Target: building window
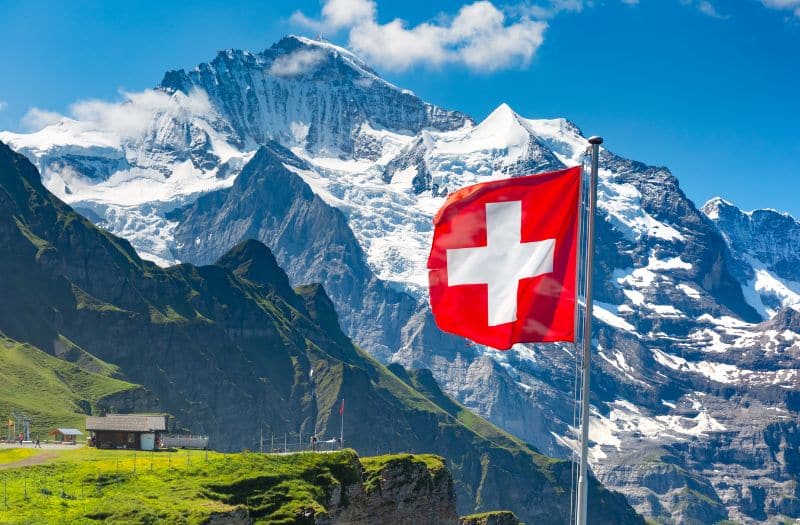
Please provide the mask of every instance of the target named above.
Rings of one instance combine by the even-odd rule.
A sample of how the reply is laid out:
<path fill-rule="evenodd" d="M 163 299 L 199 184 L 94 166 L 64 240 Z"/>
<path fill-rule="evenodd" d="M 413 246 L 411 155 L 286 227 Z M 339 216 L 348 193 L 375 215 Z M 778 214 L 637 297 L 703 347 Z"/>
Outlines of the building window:
<path fill-rule="evenodd" d="M 129 444 L 133 444 L 134 443 L 135 435 L 134 433 L 128 433 L 127 437 L 127 441 Z"/>

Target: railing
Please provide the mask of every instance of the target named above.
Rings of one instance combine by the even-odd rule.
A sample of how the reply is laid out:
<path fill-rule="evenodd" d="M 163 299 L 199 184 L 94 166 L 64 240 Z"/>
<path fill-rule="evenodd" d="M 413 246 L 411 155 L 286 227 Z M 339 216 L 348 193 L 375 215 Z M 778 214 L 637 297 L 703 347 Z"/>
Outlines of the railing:
<path fill-rule="evenodd" d="M 161 443 L 162 447 L 169 448 L 198 449 L 204 449 L 208 448 L 209 438 L 202 436 L 161 436 Z"/>

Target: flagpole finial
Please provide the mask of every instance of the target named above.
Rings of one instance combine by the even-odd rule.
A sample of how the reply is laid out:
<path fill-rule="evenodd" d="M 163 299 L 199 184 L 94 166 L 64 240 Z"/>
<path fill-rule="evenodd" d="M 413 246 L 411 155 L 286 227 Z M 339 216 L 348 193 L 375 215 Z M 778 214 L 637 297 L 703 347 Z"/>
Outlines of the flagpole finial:
<path fill-rule="evenodd" d="M 602 137 L 598 136 L 593 136 L 588 139 L 589 143 L 593 145 L 599 145 L 603 143 L 604 141 Z"/>

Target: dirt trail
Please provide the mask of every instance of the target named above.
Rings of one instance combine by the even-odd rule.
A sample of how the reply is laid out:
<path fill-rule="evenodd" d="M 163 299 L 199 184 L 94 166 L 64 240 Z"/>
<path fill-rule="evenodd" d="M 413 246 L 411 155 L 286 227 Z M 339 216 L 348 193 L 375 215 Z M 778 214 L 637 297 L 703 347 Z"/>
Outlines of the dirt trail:
<path fill-rule="evenodd" d="M 42 452 L 42 453 L 32 456 L 10 463 L 0 464 L 0 470 L 11 468 L 30 466 L 46 463 L 58 457 L 58 454 L 54 452 Z"/>

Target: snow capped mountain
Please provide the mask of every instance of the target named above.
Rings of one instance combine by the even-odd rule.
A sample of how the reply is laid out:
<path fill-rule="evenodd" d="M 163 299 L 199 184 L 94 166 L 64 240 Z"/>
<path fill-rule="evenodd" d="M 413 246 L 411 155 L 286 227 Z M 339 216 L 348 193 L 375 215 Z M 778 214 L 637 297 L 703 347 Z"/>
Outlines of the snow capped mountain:
<path fill-rule="evenodd" d="M 165 264 L 179 260 L 210 263 L 242 239 L 254 237 L 268 244 L 294 283 L 324 282 L 348 335 L 382 361 L 429 369 L 446 393 L 549 454 L 567 455 L 574 444 L 575 359 L 570 345 L 518 346 L 506 353 L 485 350 L 438 331 L 427 307 L 425 262 L 432 232 L 431 220 L 449 192 L 473 183 L 582 164 L 588 143 L 579 128 L 565 119 L 535 120 L 522 117 L 504 103 L 478 124 L 463 114 L 438 108 L 383 80 L 349 51 L 325 42 L 288 36 L 262 53 L 227 50 L 194 70 L 168 72 L 158 89 L 129 96 L 124 103 L 85 111 L 84 120 L 67 119 L 33 134 L 0 133 L 0 138 L 36 162 L 49 189 L 113 232 L 128 238 L 142 254 Z M 606 485 L 622 489 L 637 509 L 666 523 L 711 522 L 728 518 L 750 523 L 800 515 L 799 476 L 800 313 L 790 308 L 800 303 L 800 225 L 790 217 L 769 211 L 744 212 L 718 199 L 698 211 L 669 170 L 626 159 L 601 149 L 598 203 L 591 448 L 594 471 Z"/>
<path fill-rule="evenodd" d="M 470 120 L 463 114 L 446 111 L 424 102 L 407 90 L 401 90 L 377 76 L 369 67 L 347 50 L 331 44 L 293 36 L 282 39 L 261 54 L 230 50 L 222 52 L 210 63 L 201 65 L 189 72 L 169 71 L 159 87 L 169 92 L 181 91 L 187 94 L 197 87 L 204 91 L 234 129 L 241 144 L 248 150 L 272 138 L 287 146 L 298 146 L 316 155 L 339 156 L 344 155 L 374 159 L 380 152 L 373 144 L 375 138 L 371 130 L 387 129 L 412 135 L 425 128 L 448 130 L 462 126 Z"/>
<path fill-rule="evenodd" d="M 702 211 L 713 221 L 726 239 L 748 302 L 765 318 L 774 316 L 781 308 L 788 307 L 800 309 L 800 223 L 790 215 L 767 209 L 744 212 L 725 200 L 717 198 L 705 204 Z"/>

